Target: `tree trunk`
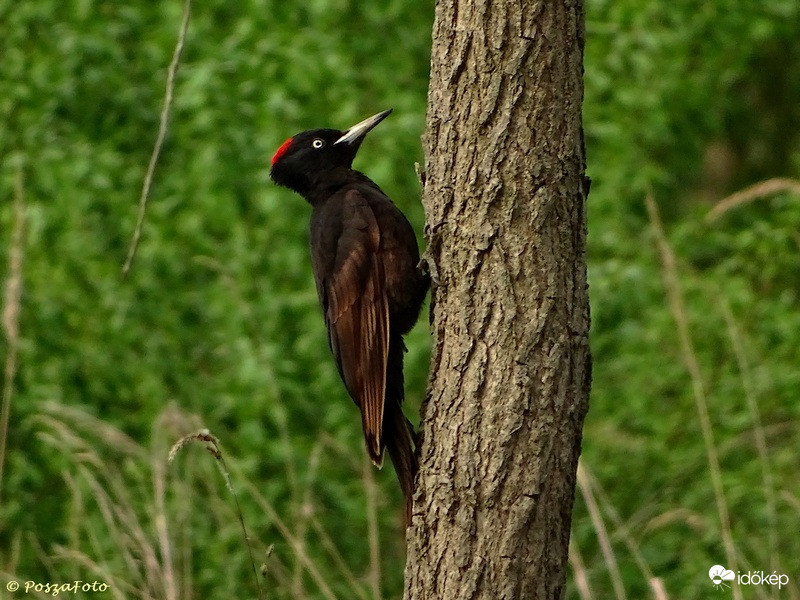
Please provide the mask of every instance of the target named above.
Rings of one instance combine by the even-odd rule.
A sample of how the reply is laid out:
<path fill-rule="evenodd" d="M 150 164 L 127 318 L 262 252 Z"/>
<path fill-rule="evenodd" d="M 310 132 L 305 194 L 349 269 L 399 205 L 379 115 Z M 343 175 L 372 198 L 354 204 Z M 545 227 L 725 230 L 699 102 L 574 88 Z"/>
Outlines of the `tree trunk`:
<path fill-rule="evenodd" d="M 426 178 L 423 201 L 427 215 L 428 259 L 434 279 L 432 318 L 435 340 L 428 394 L 423 413 L 420 472 L 408 542 L 405 598 L 410 600 L 503 599 L 556 599 L 564 596 L 571 515 L 582 428 L 590 389 L 589 316 L 585 258 L 587 181 L 581 120 L 584 20 L 582 0 L 526 3 L 508 0 L 439 0 L 436 6 L 426 138 Z"/>

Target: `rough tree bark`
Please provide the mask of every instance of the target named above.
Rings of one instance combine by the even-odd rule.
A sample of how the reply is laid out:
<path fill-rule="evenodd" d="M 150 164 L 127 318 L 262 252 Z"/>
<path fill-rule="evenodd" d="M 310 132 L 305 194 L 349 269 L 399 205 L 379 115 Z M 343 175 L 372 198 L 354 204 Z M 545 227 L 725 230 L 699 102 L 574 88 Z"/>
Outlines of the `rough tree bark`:
<path fill-rule="evenodd" d="M 564 597 L 568 545 L 577 465 L 590 385 L 589 318 L 585 254 L 587 192 L 581 116 L 584 19 L 582 0 L 522 3 L 518 0 L 438 0 L 434 24 L 423 202 L 427 215 L 428 260 L 436 280 L 432 318 L 435 340 L 428 394 L 423 411 L 421 465 L 412 524 L 409 532 L 405 599 L 555 599 Z"/>

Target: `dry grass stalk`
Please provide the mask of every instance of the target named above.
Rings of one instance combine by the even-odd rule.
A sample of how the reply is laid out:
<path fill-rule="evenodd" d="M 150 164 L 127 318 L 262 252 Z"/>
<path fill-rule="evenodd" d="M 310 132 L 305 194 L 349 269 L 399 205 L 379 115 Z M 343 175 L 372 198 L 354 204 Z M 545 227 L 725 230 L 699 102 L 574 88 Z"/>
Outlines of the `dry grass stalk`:
<path fill-rule="evenodd" d="M 183 13 L 178 36 L 172 59 L 168 69 L 165 94 L 161 112 L 158 133 L 149 162 L 140 196 L 137 220 L 129 250 L 122 271 L 123 277 L 127 277 L 139 245 L 143 227 L 147 204 L 150 193 L 154 173 L 157 162 L 164 144 L 170 112 L 172 106 L 175 80 L 188 29 L 191 6 L 191 0 L 184 0 Z"/>
<path fill-rule="evenodd" d="M 314 514 L 315 508 L 313 500 L 314 483 L 321 463 L 323 444 L 319 439 L 314 445 L 310 453 L 308 463 L 308 474 L 306 479 L 302 498 L 295 498 L 296 535 L 300 544 L 305 548 L 307 535 L 310 521 Z M 303 569 L 298 560 L 295 564 L 292 584 L 293 596 L 297 598 L 305 597 Z M 287 469 L 292 462 L 287 458 Z M 287 457 L 291 454 L 287 448 Z"/>
<path fill-rule="evenodd" d="M 46 553 L 39 540 L 33 532 L 28 532 L 26 537 L 29 545 L 34 551 L 39 562 L 47 576 L 51 580 L 55 580 L 57 577 L 58 571 L 51 557 Z"/>
<path fill-rule="evenodd" d="M 55 402 L 50 401 L 42 404 L 40 412 L 64 423 L 70 431 L 82 431 L 96 438 L 109 448 L 113 448 L 122 453 L 141 459 L 147 458 L 145 449 L 133 439 L 115 427 L 100 419 L 77 408 Z M 88 448 L 93 446 L 88 441 L 82 439 L 83 445 Z"/>
<path fill-rule="evenodd" d="M 777 518 L 774 480 L 770 466 L 765 433 L 761 419 L 756 394 L 756 387 L 753 381 L 752 370 L 744 347 L 744 343 L 730 304 L 724 295 L 719 294 L 720 305 L 737 362 L 748 407 L 753 424 L 756 446 L 762 473 L 762 484 L 766 507 L 768 524 L 767 531 L 770 560 L 770 571 L 776 571 L 781 572 L 779 559 L 776 552 L 777 540 Z"/>
<path fill-rule="evenodd" d="M 617 600 L 623 600 L 627 598 L 616 558 L 606 527 L 591 489 L 589 478 L 580 460 L 577 471 L 577 483 L 590 515 L 606 565 L 614 590 Z"/>
<path fill-rule="evenodd" d="M 728 568 L 735 571 L 737 563 L 729 512 L 723 486 L 720 465 L 706 399 L 705 387 L 699 365 L 690 334 L 687 314 L 677 270 L 676 258 L 668 241 L 653 197 L 649 193 L 644 200 L 660 254 L 663 267 L 663 274 L 669 306 L 677 327 L 683 360 L 690 375 L 694 397 L 707 457 L 715 500 L 720 521 L 721 534 Z M 732 586 L 734 600 L 741 600 L 741 592 L 738 586 Z"/>
<path fill-rule="evenodd" d="M 646 533 L 671 525 L 676 522 L 686 526 L 699 533 L 703 532 L 708 527 L 708 523 L 698 514 L 684 507 L 679 507 L 667 510 L 653 517 L 646 522 L 643 531 Z"/>
<path fill-rule="evenodd" d="M 369 596 L 366 592 L 363 585 L 359 582 L 351 570 L 330 536 L 324 528 L 320 521 L 314 516 L 311 521 L 312 527 L 323 547 L 328 553 L 337 569 L 344 579 L 349 584 L 356 595 L 362 600 L 370 600 Z"/>
<path fill-rule="evenodd" d="M 166 489 L 166 477 L 162 460 L 158 457 L 153 457 L 153 480 L 155 507 L 155 527 L 158 539 L 161 562 L 163 566 L 163 581 L 166 600 L 178 600 L 178 593 L 173 566 L 172 548 L 168 532 L 165 504 Z"/>
<path fill-rule="evenodd" d="M 656 577 L 651 577 L 648 581 L 654 596 L 654 600 L 669 600 L 667 595 L 661 579 Z"/>
<path fill-rule="evenodd" d="M 137 591 L 122 581 L 115 578 L 110 571 L 94 561 L 90 557 L 83 553 L 73 549 L 55 546 L 55 558 L 66 561 L 74 562 L 81 565 L 100 580 L 108 584 L 108 592 L 116 600 L 126 600 L 129 596 L 127 595 Z"/>
<path fill-rule="evenodd" d="M 581 554 L 574 543 L 570 543 L 568 551 L 568 559 L 573 571 L 573 578 L 581 600 L 592 600 L 593 596 L 589 584 L 589 578 Z"/>
<path fill-rule="evenodd" d="M 706 215 L 705 220 L 707 223 L 711 223 L 730 210 L 737 207 L 750 202 L 784 192 L 788 192 L 800 195 L 800 181 L 787 178 L 773 178 L 755 184 L 731 195 L 718 202 Z"/>
<path fill-rule="evenodd" d="M 169 502 L 171 483 L 164 463 L 157 458 L 166 454 L 162 438 L 175 439 L 175 432 L 198 426 L 197 419 L 190 423 L 181 412 L 167 407 L 154 424 L 154 446 L 148 451 L 108 424 L 99 422 L 80 410 L 48 405 L 35 419 L 39 426 L 38 438 L 65 455 L 72 465 L 64 475 L 71 502 L 68 544 L 42 553 L 42 564 L 52 556 L 60 562 L 58 569 L 50 568 L 54 581 L 73 571 L 77 579 L 86 578 L 87 572 L 101 576 L 116 589 L 115 595 L 130 598 L 182 598 L 194 595 L 191 584 L 191 552 L 187 555 L 185 546 L 191 546 L 191 540 L 172 539 L 172 531 L 192 537 L 179 523 L 173 526 L 176 506 Z M 350 570 L 333 541 L 316 518 L 312 501 L 314 483 L 329 441 L 321 439 L 312 451 L 308 473 L 299 484 L 304 503 L 301 509 L 306 533 L 333 558 L 338 580 L 353 588 L 348 597 L 372 600 L 368 586 Z M 246 482 L 247 488 L 288 543 L 293 557 L 326 599 L 335 600 L 336 596 L 325 572 L 312 556 L 311 541 L 302 542 L 296 534 L 294 522 L 291 531 L 271 504 L 256 491 L 256 486 Z M 168 453 L 171 461 L 190 442 L 199 441 L 212 454 L 228 488 L 232 491 L 231 475 L 217 439 L 206 429 L 178 440 Z M 294 589 L 292 571 L 268 551 L 262 574 L 269 574 L 286 592 Z M 230 510 L 230 505 L 209 486 L 205 507 L 212 512 Z M 246 541 L 262 599 L 263 594 L 239 502 L 235 496 L 236 510 Z M 190 494 L 179 488 L 175 496 L 177 503 Z M 211 479 L 205 474 L 196 480 L 210 485 Z M 188 515 L 193 508 L 188 504 L 182 509 Z M 312 592 L 305 589 L 302 598 L 308 598 Z M 141 508 L 144 493 L 146 508 Z M 118 469 L 123 461 L 126 469 Z"/>
<path fill-rule="evenodd" d="M 87 539 L 94 556 L 105 556 L 109 547 L 100 540 L 113 539 L 116 548 L 115 555 L 121 557 L 127 567 L 130 579 L 137 584 L 129 583 L 119 577 L 104 580 L 116 589 L 126 587 L 125 598 L 133 592 L 143 597 L 156 595 L 161 596 L 163 573 L 154 548 L 142 526 L 126 483 L 118 470 L 101 459 L 87 440 L 78 424 L 83 418 L 75 421 L 63 420 L 41 413 L 36 420 L 49 429 L 38 433 L 39 438 L 61 451 L 73 461 L 79 477 L 65 476 L 65 480 L 72 493 L 73 505 L 82 502 L 81 486 L 77 482 L 83 482 L 90 491 L 88 495 L 98 508 L 105 527 L 105 536 L 94 531 L 92 519 L 82 519 L 73 523 L 73 537 L 77 540 Z M 113 574 L 107 566 L 98 565 L 73 542 L 74 547 L 57 549 L 55 556 L 70 565 L 81 565 L 89 568 L 93 573 Z M 128 456 L 141 455 L 140 448 Z M 82 507 L 75 516 L 79 518 L 82 513 Z M 80 574 L 76 572 L 75 576 L 80 580 Z"/>
<path fill-rule="evenodd" d="M 781 498 L 798 513 L 799 518 L 800 516 L 800 498 L 793 495 L 787 490 L 782 490 L 780 494 Z"/>
<path fill-rule="evenodd" d="M 280 517 L 274 507 L 262 496 L 258 492 L 255 486 L 250 481 L 245 481 L 245 485 L 251 495 L 266 514 L 269 519 L 273 522 L 281 535 L 287 542 L 298 559 L 304 566 L 311 577 L 318 587 L 320 591 L 327 600 L 336 600 L 336 596 L 320 571 L 308 554 L 305 548 L 293 534 Z"/>
<path fill-rule="evenodd" d="M 594 491 L 595 502 L 609 518 L 616 528 L 613 534 L 612 538 L 618 538 L 623 540 L 645 578 L 649 581 L 654 579 L 655 577 L 639 548 L 637 541 L 630 535 L 627 524 L 625 525 L 599 482 L 591 473 L 585 462 L 581 462 L 583 475 L 586 483 L 590 492 Z"/>
<path fill-rule="evenodd" d="M 370 556 L 369 568 L 367 576 L 372 592 L 374 600 L 382 600 L 381 584 L 380 551 L 380 542 L 378 524 L 378 490 L 374 475 L 374 467 L 365 453 L 363 459 L 362 478 L 365 490 L 368 537 Z"/>
<path fill-rule="evenodd" d="M 19 346 L 19 320 L 22 279 L 24 216 L 24 177 L 22 166 L 18 164 L 15 176 L 12 232 L 8 255 L 8 277 L 6 284 L 3 312 L 3 325 L 7 341 L 7 351 L 4 368 L 4 381 L 2 399 L 0 406 L 0 502 L 2 498 L 2 488 L 9 419 L 15 379 Z"/>
<path fill-rule="evenodd" d="M 282 589 L 291 589 L 292 584 L 290 571 L 278 558 L 273 552 L 275 546 L 271 544 L 266 550 L 265 555 L 265 559 L 261 567 L 261 574 L 265 577 L 270 574 Z"/>
<path fill-rule="evenodd" d="M 79 471 L 82 478 L 89 486 L 92 491 L 92 497 L 99 509 L 109 538 L 115 540 L 115 544 L 118 554 L 123 560 L 132 579 L 140 582 L 144 577 L 140 570 L 141 562 L 138 555 L 134 555 L 130 537 L 116 517 L 114 507 L 115 500 L 111 498 L 106 489 L 88 469 L 80 468 Z M 90 521 L 79 521 L 74 525 L 82 527 L 87 531 L 95 556 L 103 556 L 103 550 L 99 542 L 99 537 L 88 529 Z M 80 546 L 75 542 L 72 547 L 76 549 Z M 76 499 L 73 495 L 73 505 Z"/>
<path fill-rule="evenodd" d="M 264 594 L 253 554 L 252 548 L 237 494 L 233 487 L 229 472 L 220 447 L 219 440 L 206 429 L 195 433 L 185 436 L 173 445 L 168 456 L 168 461 L 172 462 L 179 451 L 190 442 L 197 441 L 204 443 L 206 450 L 214 456 L 218 469 L 222 475 L 226 485 L 234 500 L 236 512 L 244 538 L 250 560 L 260 600 L 264 600 Z"/>
<path fill-rule="evenodd" d="M 163 461 L 163 443 L 159 443 L 149 452 L 106 423 L 100 422 L 79 410 L 47 405 L 44 412 L 34 418 L 42 427 L 37 433 L 38 438 L 64 454 L 74 465 L 63 474 L 71 500 L 68 547 L 56 550 L 55 557 L 61 559 L 62 566 L 51 575 L 51 580 L 62 579 L 74 569 L 73 579 L 86 579 L 85 568 L 97 562 L 103 570 L 114 577 L 113 585 L 127 598 L 179 598 L 192 596 L 191 579 L 191 551 L 188 555 L 182 544 L 175 545 L 167 528 L 167 478 Z M 177 428 L 186 431 L 188 423 L 185 415 L 169 407 L 160 414 L 155 423 L 154 439 L 158 440 L 160 433 L 175 437 L 165 430 Z M 179 546 L 182 570 L 176 575 L 174 549 Z M 182 488 L 175 496 L 179 498 L 189 496 Z M 95 505 L 90 509 L 86 509 L 86 502 Z M 100 516 L 99 521 L 90 515 Z"/>

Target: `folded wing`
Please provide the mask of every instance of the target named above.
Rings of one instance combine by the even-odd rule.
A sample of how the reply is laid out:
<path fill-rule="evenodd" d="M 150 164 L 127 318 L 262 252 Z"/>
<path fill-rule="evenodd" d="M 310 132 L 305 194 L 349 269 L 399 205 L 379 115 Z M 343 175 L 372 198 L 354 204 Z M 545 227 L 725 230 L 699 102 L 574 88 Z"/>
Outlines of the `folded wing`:
<path fill-rule="evenodd" d="M 321 281 L 323 305 L 331 348 L 342 378 L 351 396 L 360 408 L 366 447 L 372 461 L 378 466 L 382 464 L 384 443 L 382 438 L 387 362 L 389 346 L 389 316 L 385 274 L 380 256 L 381 233 L 371 208 L 363 196 L 355 189 L 346 193 L 342 206 L 342 230 L 337 242 L 332 271 Z"/>

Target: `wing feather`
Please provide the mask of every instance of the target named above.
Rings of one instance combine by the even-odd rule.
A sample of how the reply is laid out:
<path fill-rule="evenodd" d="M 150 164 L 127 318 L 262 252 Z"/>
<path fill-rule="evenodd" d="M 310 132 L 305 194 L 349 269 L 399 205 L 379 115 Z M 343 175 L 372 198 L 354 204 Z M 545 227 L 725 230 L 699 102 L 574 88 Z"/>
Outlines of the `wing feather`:
<path fill-rule="evenodd" d="M 368 452 L 373 462 L 381 466 L 383 455 L 382 429 L 389 343 L 389 313 L 385 274 L 380 254 L 380 230 L 374 215 L 366 200 L 355 189 L 346 193 L 342 206 L 342 231 L 337 243 L 333 272 L 322 282 L 327 301 L 325 316 L 331 347 L 343 380 L 351 396 L 361 410 L 363 431 Z"/>

